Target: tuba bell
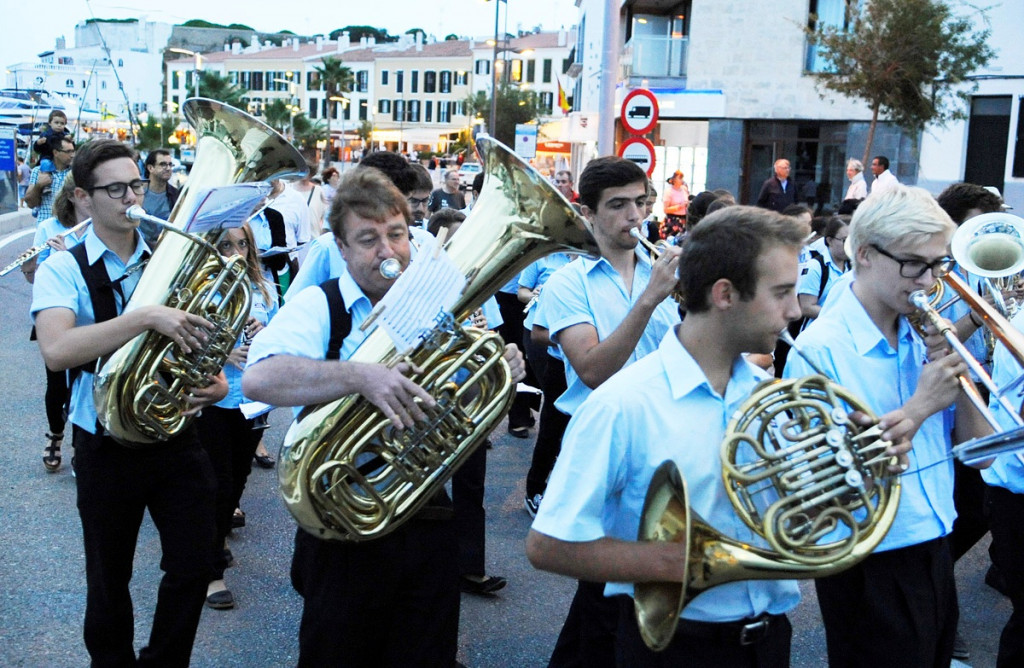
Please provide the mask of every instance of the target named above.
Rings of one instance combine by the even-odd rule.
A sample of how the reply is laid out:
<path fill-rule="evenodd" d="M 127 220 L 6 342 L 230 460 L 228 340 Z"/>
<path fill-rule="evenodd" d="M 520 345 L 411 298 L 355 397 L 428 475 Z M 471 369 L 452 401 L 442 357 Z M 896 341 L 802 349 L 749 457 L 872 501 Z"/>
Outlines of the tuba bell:
<path fill-rule="evenodd" d="M 202 316 L 216 325 L 203 349 L 184 356 L 173 341 L 154 330 L 142 333 L 102 360 L 94 380 L 94 397 L 99 423 L 116 439 L 128 445 L 160 443 L 181 432 L 191 420 L 186 416 L 188 388 L 208 385 L 207 375 L 219 373 L 246 321 L 250 304 L 250 293 L 244 261 L 223 259 L 212 245 L 217 230 L 200 236 L 164 231 L 124 312 L 148 305 L 166 305 Z M 182 106 L 186 118 L 197 132 L 197 160 L 169 218 L 171 223 L 194 210 L 203 189 L 306 173 L 306 164 L 300 153 L 275 131 L 246 113 L 210 99 L 192 98 Z"/>
<path fill-rule="evenodd" d="M 813 578 L 828 576 L 849 568 L 867 556 L 883 539 L 896 516 L 900 494 L 900 479 L 889 474 L 886 467 L 895 459 L 884 454 L 889 443 L 881 439 L 878 424 L 866 429 L 850 419 L 848 411 L 859 410 L 874 418 L 869 409 L 848 391 L 820 374 L 796 379 L 763 381 L 731 419 L 720 451 L 727 495 L 741 520 L 768 545 L 764 548 L 723 535 L 690 509 L 685 481 L 671 460 L 658 467 L 649 486 L 641 518 L 638 540 L 678 542 L 686 557 L 683 582 L 652 582 L 635 584 L 635 608 L 641 635 L 651 650 L 662 650 L 670 643 L 683 608 L 698 595 L 715 586 L 739 580 Z"/>
<path fill-rule="evenodd" d="M 516 391 L 503 356 L 504 346 L 498 336 L 458 325 L 519 271 L 544 255 L 559 251 L 596 255 L 598 249 L 586 223 L 544 177 L 495 140 L 482 135 L 476 142 L 483 155 L 485 179 L 481 195 L 456 235 L 446 245 L 451 260 L 467 278 L 466 288 L 451 309 L 453 317 L 439 327 L 408 356 L 423 371 L 409 376 L 435 398 L 438 406 L 426 411 L 430 422 L 398 432 L 376 407 L 356 394 L 321 405 L 306 408 L 288 430 L 279 458 L 279 486 L 286 505 L 301 527 L 320 538 L 359 541 L 380 537 L 397 528 L 427 502 L 481 443 L 507 412 Z M 381 327 L 368 335 L 349 361 L 389 364 L 398 353 Z"/>

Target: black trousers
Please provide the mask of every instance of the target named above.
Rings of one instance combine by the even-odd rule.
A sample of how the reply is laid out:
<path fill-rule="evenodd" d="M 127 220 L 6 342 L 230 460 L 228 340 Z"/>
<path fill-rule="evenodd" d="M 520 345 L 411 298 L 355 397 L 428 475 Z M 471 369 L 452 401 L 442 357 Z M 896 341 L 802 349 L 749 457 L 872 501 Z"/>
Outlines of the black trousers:
<path fill-rule="evenodd" d="M 987 485 L 982 478 L 979 470 L 967 466 L 958 461 L 954 461 L 954 501 L 957 514 L 949 540 L 954 562 L 958 561 L 966 553 L 990 530 L 985 515 L 985 502 Z"/>
<path fill-rule="evenodd" d="M 188 666 L 211 571 L 210 548 L 214 538 L 214 476 L 206 452 L 201 448 L 193 427 L 169 442 L 142 450 L 125 448 L 108 437 L 97 436 L 75 427 L 73 431 L 78 508 L 82 522 L 86 563 L 87 593 L 84 639 L 94 667 L 146 665 L 153 666 Z M 148 645 L 139 652 L 137 665 L 133 643 L 134 615 L 129 588 L 138 533 L 147 509 L 160 535 L 162 577 Z"/>
<path fill-rule="evenodd" d="M 300 652 L 298 667 L 319 668 L 323 666 L 452 668 L 457 654 L 460 595 L 456 543 L 452 521 L 413 519 L 388 535 L 368 542 L 352 543 L 319 539 L 298 528 L 291 574 L 293 585 L 304 599 L 299 638 Z"/>
<path fill-rule="evenodd" d="M 494 295 L 502 316 L 503 324 L 496 329 L 506 344 L 513 343 L 518 344 L 521 340 L 523 328 L 524 315 L 523 311 L 524 305 L 514 294 L 499 292 Z M 527 427 L 532 426 L 533 420 L 531 413 L 531 408 L 536 400 L 534 396 L 528 393 L 517 393 L 508 417 L 508 428 Z M 537 388 L 539 384 L 527 363 L 527 375 L 524 383 Z"/>
<path fill-rule="evenodd" d="M 549 662 L 549 668 L 614 668 L 616 664 L 616 635 L 619 624 L 620 604 L 616 598 L 608 598 L 604 596 L 605 583 L 578 581 L 578 587 Z"/>
<path fill-rule="evenodd" d="M 1024 495 L 1014 493 L 1001 487 L 989 486 L 987 492 L 987 508 L 992 534 L 992 540 L 989 550 L 993 563 L 998 567 L 1006 583 L 1012 605 L 1012 613 L 1001 634 L 996 668 L 1014 668 L 1024 665 L 1024 560 Z"/>
<path fill-rule="evenodd" d="M 459 570 L 461 575 L 485 575 L 485 533 L 486 515 L 484 505 L 487 452 L 486 444 L 481 444 L 452 477 L 452 499 L 454 515 L 455 532 L 457 536 L 459 556 Z"/>
<path fill-rule="evenodd" d="M 60 435 L 64 433 L 66 422 L 67 408 L 70 397 L 70 392 L 67 380 L 67 370 L 53 371 L 46 369 L 46 387 L 44 398 L 48 427 L 51 434 Z"/>
<path fill-rule="evenodd" d="M 223 579 L 228 564 L 223 549 L 223 542 L 230 531 L 234 509 L 238 507 L 252 464 L 252 459 L 263 432 L 254 428 L 254 420 L 247 420 L 239 409 L 228 409 L 211 406 L 204 409 L 196 421 L 199 438 L 210 459 L 216 479 L 216 534 L 212 549 L 214 571 L 211 580 Z"/>
<path fill-rule="evenodd" d="M 542 386 L 544 400 L 540 415 L 540 420 L 530 468 L 526 478 L 526 497 L 531 498 L 537 494 L 543 494 L 546 488 L 548 478 L 560 452 L 561 442 L 570 417 L 554 407 L 554 401 L 566 391 L 566 383 L 563 362 L 544 353 L 547 359 Z"/>
<path fill-rule="evenodd" d="M 941 538 L 911 546 L 872 554 L 857 565 L 839 574 L 815 580 L 817 595 L 825 627 L 830 668 L 849 666 L 879 667 L 883 666 L 924 668 L 929 666 L 948 668 L 951 661 L 958 614 L 952 559 L 947 539 Z"/>
<path fill-rule="evenodd" d="M 621 597 L 619 626 L 616 645 L 618 664 L 621 668 L 674 668 L 684 666 L 688 668 L 787 668 L 790 664 L 790 650 L 792 630 L 789 620 L 785 615 L 766 615 L 762 618 L 765 625 L 763 632 L 745 637 L 741 630 L 747 621 L 726 623 L 710 623 L 681 620 L 670 644 L 661 652 L 654 652 L 646 646 L 640 634 L 632 597 Z"/>

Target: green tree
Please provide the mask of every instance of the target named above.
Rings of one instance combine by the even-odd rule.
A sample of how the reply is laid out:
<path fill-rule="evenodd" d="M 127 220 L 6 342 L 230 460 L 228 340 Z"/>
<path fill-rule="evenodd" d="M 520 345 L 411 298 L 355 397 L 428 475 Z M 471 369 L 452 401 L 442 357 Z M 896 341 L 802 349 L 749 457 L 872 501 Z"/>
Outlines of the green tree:
<path fill-rule="evenodd" d="M 329 40 L 336 40 L 340 38 L 341 33 L 347 31 L 349 35 L 350 40 L 358 42 L 361 37 L 374 37 L 378 44 L 397 41 L 397 37 L 391 37 L 386 29 L 372 27 L 363 25 L 355 26 L 350 25 L 333 31 L 329 35 Z"/>
<path fill-rule="evenodd" d="M 365 146 L 369 145 L 372 138 L 373 130 L 373 123 L 368 120 L 363 120 L 360 124 L 357 130 L 357 133 Z"/>
<path fill-rule="evenodd" d="M 168 138 L 172 135 L 179 122 L 179 118 L 174 116 L 164 116 L 158 119 L 152 114 L 140 128 L 136 148 L 141 151 L 149 151 L 156 148 L 166 147 Z"/>
<path fill-rule="evenodd" d="M 539 99 L 535 92 L 521 89 L 517 86 L 503 83 L 498 85 L 495 128 L 488 129 L 492 136 L 508 146 L 513 146 L 515 138 L 515 125 L 535 121 L 539 115 Z M 466 99 L 464 105 L 467 115 L 471 117 L 477 116 L 486 119 L 490 118 L 491 98 L 485 92 L 481 91 Z"/>
<path fill-rule="evenodd" d="M 819 46 L 819 52 L 831 71 L 819 76 L 818 87 L 865 101 L 873 113 L 862 161 L 867 164 L 879 116 L 883 115 L 905 130 L 916 133 L 930 123 L 944 125 L 947 121 L 966 118 L 965 105 L 974 86 L 967 85 L 966 77 L 985 65 L 994 54 L 986 42 L 991 30 L 975 31 L 971 18 L 955 15 L 945 0 L 872 0 L 866 3 L 849 2 L 846 27 L 810 25 L 807 29 L 808 38 Z"/>
<path fill-rule="evenodd" d="M 317 147 L 318 142 L 326 140 L 329 135 L 325 125 L 321 120 L 314 121 L 308 118 L 305 113 L 298 113 L 291 120 L 293 132 L 292 142 L 304 155 L 313 156 Z M 309 156 L 309 161 L 315 165 L 315 160 Z"/>
<path fill-rule="evenodd" d="M 265 123 L 275 130 L 283 134 L 287 134 L 291 121 L 291 111 L 287 102 L 283 99 L 277 98 L 264 105 L 263 110 L 263 119 Z"/>
<path fill-rule="evenodd" d="M 404 34 L 413 35 L 415 40 L 415 35 L 418 34 L 420 35 L 420 39 L 422 43 L 426 43 L 427 36 L 424 30 L 420 28 L 413 28 L 406 31 Z"/>
<path fill-rule="evenodd" d="M 213 71 L 203 70 L 200 74 L 200 96 L 216 100 L 233 107 L 245 109 L 247 105 L 248 92 L 235 84 L 230 83 L 228 79 Z"/>
<path fill-rule="evenodd" d="M 321 65 L 314 67 L 314 71 L 318 73 L 328 101 L 327 105 L 326 124 L 327 149 L 324 153 L 324 169 L 329 166 L 333 151 L 331 136 L 331 120 L 333 115 L 331 111 L 341 103 L 330 100 L 334 97 L 344 97 L 344 93 L 350 92 L 354 80 L 352 72 L 348 67 L 344 66 L 340 60 L 331 56 L 326 56 L 322 61 Z"/>

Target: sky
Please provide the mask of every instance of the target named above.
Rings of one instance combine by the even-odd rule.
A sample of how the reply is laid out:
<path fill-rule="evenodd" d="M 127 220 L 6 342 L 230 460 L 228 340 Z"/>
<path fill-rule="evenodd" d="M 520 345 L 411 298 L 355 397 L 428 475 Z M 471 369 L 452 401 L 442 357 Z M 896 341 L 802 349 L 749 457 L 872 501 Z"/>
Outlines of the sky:
<path fill-rule="evenodd" d="M 481 0 L 385 0 L 371 1 L 343 0 L 332 2 L 307 1 L 300 4 L 305 11 L 301 14 L 291 11 L 296 5 L 277 0 L 178 0 L 137 2 L 121 0 L 46 0 L 44 13 L 39 16 L 34 8 L 23 10 L 36 16 L 31 20 L 17 21 L 18 25 L 31 28 L 6 30 L 0 45 L 0 64 L 5 66 L 24 61 L 35 61 L 38 54 L 53 48 L 57 37 L 65 35 L 68 47 L 73 46 L 75 24 L 90 18 L 133 18 L 177 24 L 192 19 L 201 19 L 220 24 L 241 23 L 260 31 L 290 30 L 301 35 L 324 34 L 348 25 L 368 25 L 386 29 L 391 34 L 400 34 L 412 28 L 421 28 L 428 34 L 435 34 L 440 39 L 451 33 L 468 36 L 486 36 L 494 33 L 494 3 Z M 576 24 L 577 10 L 573 0 L 509 0 L 507 22 L 509 32 L 515 32 L 519 25 L 525 30 L 540 24 L 547 31 Z M 506 26 L 506 5 L 501 3 L 500 30 Z M 2 0 L 2 5 L 12 5 L 19 0 Z M 2 12 L 9 17 L 21 12 Z"/>

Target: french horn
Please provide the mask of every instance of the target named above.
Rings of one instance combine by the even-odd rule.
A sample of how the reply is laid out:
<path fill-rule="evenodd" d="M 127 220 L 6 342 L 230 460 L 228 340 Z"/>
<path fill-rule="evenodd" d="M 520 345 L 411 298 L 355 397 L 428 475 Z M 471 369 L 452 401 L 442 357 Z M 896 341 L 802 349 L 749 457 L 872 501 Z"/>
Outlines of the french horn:
<path fill-rule="evenodd" d="M 869 555 L 884 538 L 896 516 L 900 494 L 900 480 L 886 470 L 895 458 L 884 455 L 888 446 L 869 407 L 848 391 L 819 373 L 804 378 L 763 381 L 730 419 L 721 448 L 724 485 L 732 506 L 741 519 L 767 546 L 760 547 L 722 534 L 691 510 L 684 478 L 670 459 L 658 467 L 647 490 L 637 540 L 678 542 L 686 561 L 684 581 L 636 583 L 634 591 L 635 610 L 642 639 L 655 652 L 669 645 L 685 605 L 712 587 L 739 580 L 818 578 L 844 571 Z M 877 424 L 869 427 L 858 425 L 849 415 L 860 410 Z"/>
<path fill-rule="evenodd" d="M 599 251 L 585 221 L 545 178 L 497 141 L 482 135 L 476 142 L 483 156 L 484 185 L 473 210 L 446 246 L 449 257 L 468 280 L 449 317 L 408 356 L 422 371 L 409 377 L 435 398 L 437 407 L 426 411 L 430 422 L 397 432 L 387 418 L 367 400 L 356 394 L 304 409 L 287 433 L 279 458 L 279 486 L 286 506 L 303 529 L 324 539 L 363 541 L 383 536 L 400 526 L 431 499 L 507 413 L 516 389 L 503 356 L 504 346 L 497 335 L 458 325 L 518 272 L 544 255 L 564 251 L 594 256 Z M 379 327 L 368 335 L 349 361 L 390 364 L 399 357 L 388 335 Z"/>
<path fill-rule="evenodd" d="M 250 304 L 250 293 L 244 261 L 223 259 L 213 246 L 218 230 L 197 236 L 178 231 L 172 235 L 165 230 L 123 312 L 150 305 L 165 305 L 197 314 L 215 324 L 203 349 L 184 355 L 174 341 L 156 331 L 145 331 L 102 360 L 94 379 L 94 398 L 99 422 L 111 436 L 128 446 L 152 446 L 179 434 L 191 421 L 187 399 L 190 388 L 208 385 L 207 376 L 219 373 L 245 324 Z M 264 181 L 307 172 L 305 160 L 281 135 L 250 115 L 216 101 L 194 97 L 183 104 L 184 115 L 197 132 L 197 160 L 169 218 L 171 224 L 195 210 L 199 196 L 205 189 L 252 181 Z"/>

